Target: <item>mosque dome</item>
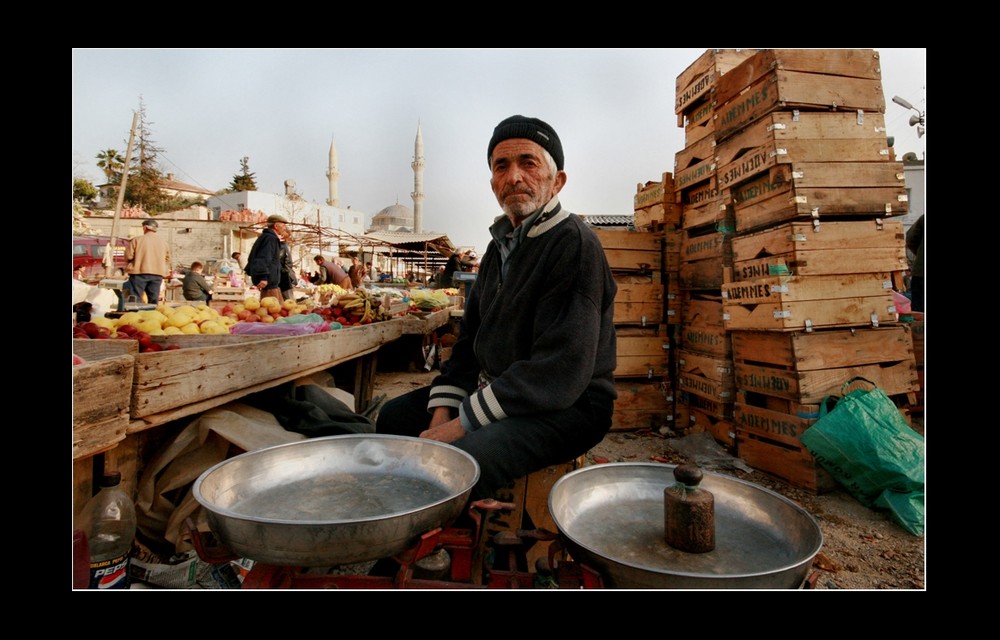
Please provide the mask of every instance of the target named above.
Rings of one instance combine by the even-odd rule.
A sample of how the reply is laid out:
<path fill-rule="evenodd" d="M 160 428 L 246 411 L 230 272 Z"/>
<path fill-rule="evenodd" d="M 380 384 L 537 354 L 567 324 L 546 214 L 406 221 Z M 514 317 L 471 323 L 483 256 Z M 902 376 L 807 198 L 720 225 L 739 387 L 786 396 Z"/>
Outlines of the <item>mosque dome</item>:
<path fill-rule="evenodd" d="M 413 210 L 408 207 L 397 202 L 397 203 L 384 208 L 373 216 L 372 226 L 379 229 L 390 230 L 401 230 L 404 228 L 408 230 L 412 230 L 414 223 L 414 215 Z"/>

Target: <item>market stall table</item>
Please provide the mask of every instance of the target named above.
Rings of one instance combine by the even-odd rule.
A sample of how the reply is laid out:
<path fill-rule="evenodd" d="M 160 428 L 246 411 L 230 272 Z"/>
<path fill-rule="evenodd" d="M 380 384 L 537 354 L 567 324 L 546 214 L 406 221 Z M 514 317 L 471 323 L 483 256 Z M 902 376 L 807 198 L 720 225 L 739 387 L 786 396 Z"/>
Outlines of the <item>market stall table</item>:
<path fill-rule="evenodd" d="M 163 336 L 155 338 L 166 345 L 175 343 L 183 348 L 156 352 L 138 353 L 134 340 L 74 340 L 74 350 L 86 351 L 87 360 L 124 356 L 129 363 L 90 367 L 74 386 L 74 505 L 81 506 L 92 494 L 95 464 L 102 463 L 122 472 L 123 488 L 134 491 L 141 468 L 137 435 L 256 393 L 352 361 L 357 363 L 354 392 L 358 413 L 370 404 L 378 349 L 406 335 L 428 334 L 449 321 L 448 308 L 421 318 L 406 316 L 362 326 L 309 335 L 280 337 L 215 335 Z M 114 416 L 94 415 L 93 422 L 83 410 L 90 401 L 75 394 L 79 388 L 117 388 L 130 390 L 130 400 Z M 93 381 L 94 375 L 108 378 Z"/>

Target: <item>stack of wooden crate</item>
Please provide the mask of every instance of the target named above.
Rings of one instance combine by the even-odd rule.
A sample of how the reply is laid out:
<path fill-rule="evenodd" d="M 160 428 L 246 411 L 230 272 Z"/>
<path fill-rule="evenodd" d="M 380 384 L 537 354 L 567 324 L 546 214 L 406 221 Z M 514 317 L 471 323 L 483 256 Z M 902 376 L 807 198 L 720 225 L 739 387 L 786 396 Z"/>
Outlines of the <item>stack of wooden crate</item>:
<path fill-rule="evenodd" d="M 679 295 L 682 312 L 680 338 L 677 350 L 678 425 L 685 425 L 680 431 L 709 431 L 721 442 L 732 448 L 735 443 L 732 434 L 733 376 L 732 348 L 722 321 L 721 285 L 728 279 L 732 263 L 730 240 L 733 230 L 729 209 L 721 199 L 717 177 L 715 111 L 717 85 L 728 72 L 753 55 L 756 50 L 710 49 L 678 76 L 675 108 L 679 126 L 685 127 L 685 148 L 675 155 L 675 183 L 678 202 L 681 206 Z"/>
<path fill-rule="evenodd" d="M 615 374 L 618 397 L 615 404 L 612 430 L 660 429 L 673 423 L 673 386 L 670 374 L 671 358 L 671 345 L 665 322 L 664 234 L 660 230 L 596 229 L 617 284 L 614 319 L 617 336 L 617 365 Z"/>
<path fill-rule="evenodd" d="M 676 157 L 675 183 L 682 207 L 683 244 L 680 282 L 685 306 L 678 359 L 678 388 L 692 418 L 752 466 L 818 492 L 833 485 L 797 437 L 818 418 L 819 403 L 854 377 L 863 376 L 891 395 L 909 393 L 917 383 L 910 330 L 897 324 L 892 292 L 907 267 L 901 223 L 888 217 L 907 212 L 902 166 L 887 145 L 878 54 L 872 50 L 765 50 L 750 51 L 741 61 L 717 75 L 708 96 L 713 125 Z M 707 361 L 697 347 L 714 342 L 714 354 Z M 699 60 L 719 60 L 720 54 L 710 50 Z M 716 330 L 712 341 L 705 336 L 708 326 Z"/>

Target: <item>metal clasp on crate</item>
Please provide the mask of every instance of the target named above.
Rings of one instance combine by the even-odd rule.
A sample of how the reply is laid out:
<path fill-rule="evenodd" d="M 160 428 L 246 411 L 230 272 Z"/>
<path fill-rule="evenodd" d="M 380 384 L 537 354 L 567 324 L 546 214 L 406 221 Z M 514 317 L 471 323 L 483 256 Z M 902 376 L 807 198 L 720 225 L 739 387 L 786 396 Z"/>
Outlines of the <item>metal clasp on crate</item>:
<path fill-rule="evenodd" d="M 804 331 L 807 333 L 811 333 L 813 330 L 813 326 L 811 320 L 807 319 L 806 318 L 804 325 Z"/>

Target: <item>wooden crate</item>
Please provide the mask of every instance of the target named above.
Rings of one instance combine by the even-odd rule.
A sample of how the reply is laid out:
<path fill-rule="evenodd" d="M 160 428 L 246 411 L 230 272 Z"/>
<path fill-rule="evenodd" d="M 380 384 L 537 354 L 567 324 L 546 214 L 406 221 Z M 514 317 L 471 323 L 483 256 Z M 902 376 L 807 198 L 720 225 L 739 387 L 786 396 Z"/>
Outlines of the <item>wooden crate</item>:
<path fill-rule="evenodd" d="M 897 250 L 905 247 L 903 222 L 898 219 L 874 218 L 876 219 L 835 222 L 792 222 L 754 233 L 737 235 L 732 238 L 732 250 L 734 262 L 740 262 L 763 257 L 790 254 L 804 255 L 809 251 L 839 251 L 885 249 Z M 876 269 L 870 271 L 882 271 L 887 269 Z"/>
<path fill-rule="evenodd" d="M 677 385 L 678 391 L 698 396 L 718 404 L 732 403 L 735 396 L 735 376 L 731 373 L 721 380 L 711 379 L 702 374 L 679 370 L 677 374 Z"/>
<path fill-rule="evenodd" d="M 901 164 L 892 162 L 821 162 L 814 163 L 777 164 L 749 180 L 733 187 L 725 194 L 730 198 L 736 230 L 742 233 L 805 217 L 811 220 L 838 219 L 867 221 L 877 218 L 906 213 L 909 205 Z"/>
<path fill-rule="evenodd" d="M 609 229 L 593 228 L 604 249 L 605 255 L 613 272 L 634 272 L 645 273 L 661 271 L 663 266 L 663 232 L 635 231 L 624 229 Z"/>
<path fill-rule="evenodd" d="M 616 378 L 640 377 L 650 379 L 670 376 L 670 342 L 665 325 L 658 329 L 646 329 L 631 327 L 617 328 L 617 365 L 615 371 Z"/>
<path fill-rule="evenodd" d="M 804 371 L 873 364 L 881 364 L 913 360 L 913 343 L 909 328 L 903 323 L 894 326 L 862 329 L 839 329 L 808 332 L 782 333 L 762 331 L 735 331 L 731 333 L 734 360 L 739 363 L 772 365 L 789 369 Z"/>
<path fill-rule="evenodd" d="M 689 424 L 690 432 L 708 432 L 721 445 L 731 453 L 737 453 L 735 426 L 731 420 L 713 414 L 689 404 Z"/>
<path fill-rule="evenodd" d="M 659 204 L 674 204 L 676 200 L 674 192 L 674 185 L 673 174 L 670 172 L 664 172 L 660 181 L 649 181 L 644 184 L 637 184 L 637 192 L 634 198 L 634 209 L 635 211 Z"/>
<path fill-rule="evenodd" d="M 484 526 L 488 534 L 505 533 L 516 534 L 519 529 L 527 529 L 526 513 L 532 525 L 531 529 L 545 529 L 556 533 L 558 529 L 548 509 L 548 496 L 555 483 L 563 476 L 584 465 L 586 459 L 582 457 L 575 460 L 550 466 L 518 479 L 513 484 L 498 490 L 496 496 L 497 501 L 514 503 L 515 507 L 512 511 L 489 511 Z M 548 544 L 534 544 L 527 553 L 528 567 L 534 568 L 536 559 L 547 556 Z"/>
<path fill-rule="evenodd" d="M 677 201 L 685 210 L 689 207 L 700 207 L 710 203 L 716 203 L 720 194 L 714 176 L 707 181 L 685 189 L 675 188 L 675 197 Z"/>
<path fill-rule="evenodd" d="M 715 108 L 714 101 L 704 100 L 695 105 L 683 118 L 684 134 L 684 143 L 685 147 L 692 145 L 708 137 L 714 137 L 714 120 Z"/>
<path fill-rule="evenodd" d="M 821 328 L 876 327 L 896 322 L 895 306 L 891 291 L 875 296 L 776 302 L 763 304 L 731 304 L 726 306 L 725 327 L 729 330 L 798 331 Z"/>
<path fill-rule="evenodd" d="M 658 204 L 634 211 L 634 225 L 636 229 L 645 230 L 656 230 L 662 227 L 667 229 L 679 227 L 681 219 L 681 205 L 674 203 Z"/>
<path fill-rule="evenodd" d="M 681 224 L 682 229 L 689 230 L 699 229 L 724 230 L 730 233 L 735 229 L 735 221 L 733 217 L 734 209 L 728 203 L 726 195 L 718 195 L 714 199 L 698 205 L 682 205 Z"/>
<path fill-rule="evenodd" d="M 772 411 L 783 414 L 795 416 L 803 419 L 812 420 L 819 419 L 820 403 L 802 403 L 792 400 L 759 393 L 737 387 L 736 394 L 736 402 L 746 405 Z"/>
<path fill-rule="evenodd" d="M 680 190 L 688 189 L 708 180 L 715 175 L 716 166 L 715 153 L 715 137 L 707 136 L 697 141 L 676 154 L 674 166 L 674 188 Z"/>
<path fill-rule="evenodd" d="M 241 302 L 251 295 L 247 292 L 254 291 L 259 296 L 258 290 L 241 287 L 234 287 L 222 285 L 213 286 L 213 301 L 237 301 Z"/>
<path fill-rule="evenodd" d="M 722 402 L 694 394 L 682 392 L 678 392 L 678 399 L 686 403 L 691 407 L 696 408 L 709 415 L 721 418 L 731 419 L 733 415 L 733 407 L 734 403 L 731 401 Z"/>
<path fill-rule="evenodd" d="M 691 325 L 682 323 L 680 346 L 687 350 L 694 351 L 701 353 L 725 357 L 733 354 L 730 333 L 723 326 L 711 325 Z"/>
<path fill-rule="evenodd" d="M 751 405 L 741 402 L 735 402 L 733 409 L 733 421 L 737 427 L 764 437 L 790 442 L 796 446 L 802 447 L 800 440 L 801 434 L 818 420 L 818 415 L 807 417 L 791 414 Z"/>
<path fill-rule="evenodd" d="M 705 232 L 697 233 L 692 230 L 684 232 L 680 253 L 682 261 L 688 261 L 715 258 L 723 260 L 723 264 L 732 265 L 732 234 L 725 231 L 714 231 L 710 229 Z"/>
<path fill-rule="evenodd" d="M 724 327 L 724 310 L 721 296 L 706 292 L 684 292 L 682 296 L 682 323 L 688 326 L 695 326 L 708 325 L 720 327 Z"/>
<path fill-rule="evenodd" d="M 664 319 L 664 285 L 660 283 L 652 283 L 645 284 L 639 284 L 619 283 L 614 303 L 614 324 L 619 325 L 639 325 L 644 326 L 661 324 Z"/>
<path fill-rule="evenodd" d="M 706 258 L 708 259 L 683 261 L 680 265 L 679 274 L 681 290 L 719 290 L 724 282 L 732 280 L 732 263 L 727 264 L 726 258 Z"/>
<path fill-rule="evenodd" d="M 875 327 L 896 322 L 897 318 L 889 274 L 867 273 L 865 274 L 786 276 L 768 276 L 722 284 L 722 293 L 725 327 L 729 330 L 785 331 L 854 326 L 861 327 Z"/>
<path fill-rule="evenodd" d="M 751 124 L 716 147 L 717 182 L 720 189 L 730 188 L 746 181 L 778 164 L 805 163 L 839 163 L 892 164 L 898 173 L 902 173 L 902 164 L 892 162 L 885 133 L 884 118 L 881 114 L 835 113 L 807 113 L 773 112 Z M 866 182 L 854 182 L 855 186 L 865 186 Z M 851 132 L 857 137 L 846 137 Z M 876 121 L 874 126 L 868 123 Z"/>
<path fill-rule="evenodd" d="M 122 340 L 90 340 L 74 339 L 73 352 L 87 360 L 87 364 L 73 366 L 73 435 L 72 439 L 73 459 L 77 460 L 91 456 L 114 447 L 125 438 L 129 420 L 129 410 L 133 377 L 135 369 L 135 356 L 128 354 L 129 346 L 137 350 L 137 342 Z"/>
<path fill-rule="evenodd" d="M 858 274 L 826 275 L 797 275 L 765 276 L 724 284 L 722 288 L 723 320 L 733 306 L 772 304 L 782 309 L 790 307 L 789 303 L 813 301 L 832 301 L 843 298 L 863 298 L 878 297 L 888 293 L 891 298 L 892 290 L 891 279 L 887 273 L 862 273 Z M 759 327 L 764 330 L 770 327 Z"/>
<path fill-rule="evenodd" d="M 877 51 L 870 49 L 761 49 L 733 68 L 717 81 L 715 100 L 721 105 L 740 95 L 745 89 L 777 71 L 802 72 L 826 76 L 835 81 L 838 77 L 881 80 L 880 58 Z M 870 109 L 884 113 L 884 109 Z"/>
<path fill-rule="evenodd" d="M 908 209 L 908 197 L 904 191 L 894 187 L 868 187 L 866 188 L 798 189 L 734 210 L 733 216 L 737 233 L 748 233 L 786 222 L 799 220 L 832 221 L 867 221 L 886 216 L 904 215 Z"/>
<path fill-rule="evenodd" d="M 758 79 L 744 91 L 725 102 L 718 100 L 715 115 L 715 141 L 721 142 L 767 114 L 777 110 L 828 111 L 859 111 L 885 113 L 885 102 L 881 81 L 877 79 L 854 78 L 811 73 L 775 70 Z"/>
<path fill-rule="evenodd" d="M 888 395 L 908 394 L 916 390 L 919 386 L 915 364 L 911 361 L 878 363 L 816 370 L 791 370 L 770 366 L 752 365 L 735 360 L 735 384 L 738 389 L 783 398 L 804 404 L 821 403 L 825 397 L 841 394 L 841 388 L 847 381 L 860 376 L 874 383 Z"/>
<path fill-rule="evenodd" d="M 887 395 L 907 394 L 915 390 L 917 383 L 910 330 L 906 325 L 900 324 L 892 327 L 822 330 L 811 332 L 782 333 L 759 331 L 731 331 L 738 400 L 742 402 L 808 417 L 815 415 L 819 407 L 768 405 L 755 398 L 753 394 L 778 397 L 804 404 L 818 404 L 825 396 L 841 394 L 841 385 L 859 375 L 879 386 Z"/>
<path fill-rule="evenodd" d="M 716 159 L 720 167 L 720 181 L 723 176 L 722 168 L 739 159 L 752 155 L 760 148 L 768 148 L 777 158 L 777 162 L 838 162 L 847 161 L 880 162 L 893 161 L 889 150 L 884 114 L 868 112 L 818 112 L 781 110 L 768 113 L 715 146 Z M 747 176 L 729 178 L 719 186 L 724 187 L 745 180 Z M 784 159 L 786 155 L 796 156 L 801 154 L 815 154 L 817 159 L 807 157 L 800 160 Z"/>
<path fill-rule="evenodd" d="M 922 367 L 924 363 L 924 336 L 925 322 L 923 313 L 915 313 L 913 322 L 909 324 L 912 337 L 915 361 L 918 367 Z"/>
<path fill-rule="evenodd" d="M 614 405 L 614 411 L 611 431 L 623 431 L 645 429 L 656 429 L 673 421 L 674 401 L 673 391 L 669 379 L 653 380 L 635 379 L 631 380 L 618 378 L 614 384 L 618 395 Z"/>
<path fill-rule="evenodd" d="M 677 369 L 679 375 L 687 374 L 699 377 L 719 384 L 723 387 L 731 391 L 734 373 L 733 359 L 729 357 L 718 357 L 711 354 L 706 354 L 686 349 L 677 349 Z M 718 395 L 716 399 L 726 402 L 732 402 L 734 397 L 730 394 L 723 396 L 719 394 L 702 394 L 710 398 L 714 395 Z"/>
<path fill-rule="evenodd" d="M 822 493 L 835 489 L 837 485 L 836 480 L 816 462 L 811 453 L 802 444 L 796 445 L 784 440 L 764 436 L 741 428 L 736 428 L 736 446 L 738 457 L 756 469 L 777 477 L 793 485 L 818 493 Z"/>
<path fill-rule="evenodd" d="M 679 325 L 682 321 L 682 304 L 681 299 L 678 293 L 669 292 L 666 294 L 665 309 L 665 321 L 671 325 Z"/>
<path fill-rule="evenodd" d="M 679 115 L 691 112 L 696 105 L 707 102 L 720 77 L 757 53 L 757 49 L 708 49 L 678 75 L 675 82 L 675 113 Z M 679 118 L 678 126 L 682 126 Z"/>

